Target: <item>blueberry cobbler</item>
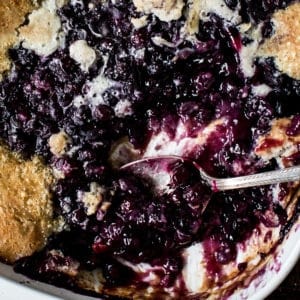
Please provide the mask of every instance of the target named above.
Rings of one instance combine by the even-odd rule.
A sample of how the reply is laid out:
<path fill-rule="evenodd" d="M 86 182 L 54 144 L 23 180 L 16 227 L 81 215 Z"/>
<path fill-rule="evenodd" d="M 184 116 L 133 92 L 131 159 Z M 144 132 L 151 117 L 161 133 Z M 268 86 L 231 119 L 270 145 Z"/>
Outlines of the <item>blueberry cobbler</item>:
<path fill-rule="evenodd" d="M 224 192 L 212 192 L 201 180 L 193 165 L 179 161 L 167 167 L 169 178 L 166 190 L 158 192 L 155 187 L 162 178 L 140 176 L 121 166 L 141 158 L 162 155 L 176 155 L 193 160 L 210 175 L 222 178 L 251 174 L 300 164 L 300 1 L 234 0 L 134 0 L 47 0 L 43 1 L 9 0 L 0 3 L 0 175 L 0 255 L 4 262 L 13 264 L 15 271 L 41 281 L 101 297 L 117 297 L 133 299 L 222 299 L 247 284 L 247 280 L 267 263 L 293 223 L 297 222 L 299 213 L 298 182 Z"/>

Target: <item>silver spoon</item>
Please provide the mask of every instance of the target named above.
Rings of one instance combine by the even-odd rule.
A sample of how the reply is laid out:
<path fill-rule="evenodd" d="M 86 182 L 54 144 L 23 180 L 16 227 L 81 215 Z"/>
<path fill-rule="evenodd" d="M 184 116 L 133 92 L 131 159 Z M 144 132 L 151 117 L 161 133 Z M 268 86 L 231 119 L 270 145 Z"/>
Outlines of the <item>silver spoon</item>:
<path fill-rule="evenodd" d="M 167 185 L 168 179 L 163 176 L 168 173 L 166 170 L 167 166 L 177 161 L 184 162 L 188 161 L 193 163 L 194 166 L 199 170 L 201 178 L 208 184 L 213 192 L 261 186 L 300 180 L 300 166 L 295 166 L 277 170 L 259 173 L 257 174 L 241 176 L 232 178 L 217 178 L 210 176 L 196 163 L 189 159 L 173 155 L 165 155 L 167 156 L 148 157 L 125 164 L 119 169 L 130 170 L 139 175 L 146 175 L 154 180 L 158 184 L 160 185 L 160 190 L 164 190 Z"/>

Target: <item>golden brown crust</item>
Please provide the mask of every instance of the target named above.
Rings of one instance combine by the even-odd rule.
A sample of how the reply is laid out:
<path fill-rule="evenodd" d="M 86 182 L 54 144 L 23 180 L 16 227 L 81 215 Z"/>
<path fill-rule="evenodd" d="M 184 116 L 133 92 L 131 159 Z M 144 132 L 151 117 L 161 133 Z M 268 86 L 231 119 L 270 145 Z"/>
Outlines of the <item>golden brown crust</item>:
<path fill-rule="evenodd" d="M 37 157 L 30 161 L 24 161 L 1 145 L 0 147 L 0 242 L 0 257 L 6 261 L 11 263 L 21 257 L 30 255 L 44 246 L 47 238 L 52 231 L 53 226 L 52 217 L 52 206 L 49 188 L 52 182 L 52 177 L 50 171 L 42 165 Z"/>
<path fill-rule="evenodd" d="M 289 6 L 284 10 L 280 10 L 276 12 L 273 16 L 272 20 L 275 26 L 275 33 L 261 45 L 259 52 L 260 55 L 267 57 L 275 57 L 275 62 L 279 70 L 285 73 L 291 77 L 300 80 L 300 70 L 299 66 L 300 62 L 300 15 L 300 2 L 293 4 Z"/>
<path fill-rule="evenodd" d="M 15 44 L 17 40 L 17 35 L 16 28 L 22 24 L 25 19 L 25 15 L 32 11 L 35 6 L 31 0 L 7 0 L 3 1 L 0 1 L 0 74 L 10 68 L 10 62 L 7 56 L 7 50 Z M 1 80 L 1 74 L 0 77 Z"/>

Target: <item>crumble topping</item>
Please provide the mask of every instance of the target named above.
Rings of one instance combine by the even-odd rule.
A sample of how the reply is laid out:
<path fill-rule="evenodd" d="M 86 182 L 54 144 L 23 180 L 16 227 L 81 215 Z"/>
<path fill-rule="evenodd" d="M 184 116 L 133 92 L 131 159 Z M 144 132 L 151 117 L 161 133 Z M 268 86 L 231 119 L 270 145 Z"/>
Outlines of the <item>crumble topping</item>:
<path fill-rule="evenodd" d="M 53 180 L 50 171 L 44 167 L 38 158 L 34 158 L 30 161 L 24 161 L 1 145 L 0 147 L 0 234 L 1 238 L 0 243 L 0 256 L 7 261 L 11 263 L 22 257 L 31 255 L 45 246 L 47 239 L 54 229 L 52 204 L 49 190 Z"/>
<path fill-rule="evenodd" d="M 0 2 L 0 81 L 2 77 L 2 73 L 10 68 L 10 62 L 7 56 L 7 50 L 14 45 L 17 41 L 17 34 L 16 29 L 19 25 L 23 23 L 25 19 L 25 15 L 34 9 L 35 5 L 34 5 L 33 1 L 27 0 L 7 0 Z"/>
<path fill-rule="evenodd" d="M 274 29 L 275 33 L 268 39 L 266 39 L 260 47 L 259 54 L 265 57 L 274 57 L 278 69 L 293 78 L 300 80 L 300 72 L 299 68 L 300 60 L 300 21 L 299 17 L 300 13 L 300 3 L 293 3 L 285 9 L 276 11 L 271 19 L 274 25 Z"/>
<path fill-rule="evenodd" d="M 206 19 L 210 13 L 214 13 L 218 15 L 224 19 L 226 21 L 231 23 L 232 24 L 238 24 L 241 20 L 241 18 L 239 14 L 239 10 L 240 6 L 239 5 L 233 10 L 229 8 L 228 7 L 223 0 L 199 0 L 200 12 L 200 19 Z M 198 0 L 194 1 L 198 3 Z"/>
<path fill-rule="evenodd" d="M 63 155 L 65 153 L 66 149 L 67 146 L 70 141 L 70 139 L 68 135 L 63 131 L 60 131 L 60 132 L 56 134 L 52 134 L 50 138 L 49 137 L 49 142 L 50 150 L 54 155 L 59 156 Z"/>
<path fill-rule="evenodd" d="M 51 54 L 58 48 L 60 43 L 58 34 L 61 27 L 61 23 L 59 18 L 56 14 L 56 4 L 55 0 L 49 0 L 44 2 L 42 7 L 37 10 L 33 11 L 29 16 L 29 24 L 19 28 L 19 39 L 22 43 L 23 47 L 35 51 L 39 55 L 43 56 L 47 56 Z"/>
<path fill-rule="evenodd" d="M 172 20 L 176 20 L 180 18 L 182 14 L 182 10 L 184 6 L 185 5 L 183 0 L 151 0 L 147 1 L 139 0 L 133 0 L 133 2 L 138 11 L 147 14 L 154 13 L 160 20 L 168 22 Z"/>
<path fill-rule="evenodd" d="M 189 35 L 195 35 L 199 30 L 199 20 L 204 20 L 202 21 L 209 19 L 209 14 L 216 14 L 222 18 L 227 22 L 229 22 L 232 24 L 237 24 L 241 22 L 241 18 L 239 14 L 240 4 L 233 10 L 227 7 L 227 6 L 223 0 L 189 0 L 188 2 L 187 19 L 184 31 Z"/>
<path fill-rule="evenodd" d="M 147 24 L 147 16 L 145 16 L 147 15 L 143 16 L 139 18 L 131 18 L 131 22 L 135 28 L 135 29 L 139 29 L 145 27 Z"/>
<path fill-rule="evenodd" d="M 84 40 L 78 40 L 76 41 L 70 45 L 69 49 L 70 57 L 74 59 L 76 62 L 80 64 L 80 68 L 84 71 L 87 72 L 88 70 L 96 60 L 96 53 L 94 49 L 88 45 L 86 41 Z"/>
<path fill-rule="evenodd" d="M 83 202 L 87 212 L 87 215 L 91 215 L 95 213 L 96 213 L 98 207 L 103 200 L 103 195 L 105 190 L 95 182 L 92 182 L 90 186 L 90 191 L 83 194 L 82 201 Z"/>

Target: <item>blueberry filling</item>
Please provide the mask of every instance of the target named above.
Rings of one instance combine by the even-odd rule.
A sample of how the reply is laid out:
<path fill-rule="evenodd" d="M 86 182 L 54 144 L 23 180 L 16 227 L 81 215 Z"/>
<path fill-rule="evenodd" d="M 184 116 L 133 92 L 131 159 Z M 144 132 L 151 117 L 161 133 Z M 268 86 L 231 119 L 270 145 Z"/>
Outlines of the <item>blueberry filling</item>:
<path fill-rule="evenodd" d="M 162 268 L 160 286 L 171 287 L 182 270 L 181 250 L 194 243 L 203 241 L 207 260 L 211 273 L 218 273 L 221 265 L 234 261 L 237 255 L 236 244 L 246 240 L 260 222 L 271 228 L 285 223 L 287 215 L 281 207 L 273 204 L 271 187 L 256 188 L 212 195 L 209 205 L 202 216 L 201 207 L 209 194 L 208 188 L 200 183 L 199 175 L 186 164 L 178 164 L 172 170 L 172 192 L 157 196 L 153 193 L 149 182 L 125 172 L 115 170 L 109 161 L 112 145 L 126 136 L 136 149 L 144 150 L 150 138 L 163 130 L 171 139 L 175 137 L 178 123 L 183 122 L 188 136 L 195 137 L 199 131 L 216 119 L 224 120 L 209 137 L 205 143 L 196 147 L 189 155 L 210 174 L 221 177 L 240 175 L 278 167 L 275 161 L 263 162 L 252 154 L 255 140 L 270 129 L 270 122 L 275 118 L 293 116 L 300 93 L 299 82 L 277 72 L 272 61 L 256 62 L 256 74 L 248 79 L 240 68 L 239 50 L 243 42 L 236 28 L 230 26 L 214 15 L 199 24 L 199 31 L 194 40 L 182 39 L 180 33 L 186 18 L 166 23 L 151 15 L 147 16 L 147 25 L 138 29 L 132 25 L 131 18 L 141 17 L 132 4 L 125 1 L 95 2 L 93 10 L 88 7 L 88 1 L 82 1 L 83 5 L 66 5 L 58 11 L 66 37 L 66 46 L 47 57 L 40 57 L 21 46 L 9 51 L 14 67 L 13 72 L 0 83 L 0 136 L 11 148 L 27 157 L 37 154 L 65 176 L 56 182 L 53 192 L 56 214 L 64 216 L 70 230 L 52 237 L 44 251 L 18 263 L 16 270 L 52 283 L 59 265 L 68 265 L 73 260 L 79 262 L 82 268 L 92 269 L 100 267 L 108 284 L 119 285 L 140 281 L 131 269 L 120 262 L 120 258 L 135 263 L 146 262 Z M 240 5 L 243 20 L 265 21 L 275 9 L 285 7 L 288 1 L 224 1 L 231 10 Z M 97 52 L 96 60 L 86 73 L 69 55 L 69 46 L 82 38 Z M 92 103 L 93 94 L 83 105 L 74 105 L 74 98 L 89 95 L 91 83 L 100 73 L 113 84 L 102 92 L 100 102 Z M 94 213 L 89 214 L 82 200 L 83 195 L 89 192 L 93 183 L 104 188 L 102 196 L 106 203 L 97 207 Z M 63 130 L 70 138 L 65 155 L 58 157 L 51 152 L 48 143 L 50 137 Z M 273 90 L 266 96 L 256 96 L 251 87 L 266 83 Z M 290 137 L 299 134 L 299 115 L 295 115 L 287 132 Z M 60 249 L 67 259 L 50 253 L 52 249 Z M 266 23 L 265 36 L 271 35 L 270 24 Z M 239 266 L 241 273 L 247 266 L 242 262 Z M 119 106 L 125 103 L 128 107 L 120 112 Z M 265 217 L 265 211 L 270 211 L 270 218 Z"/>

